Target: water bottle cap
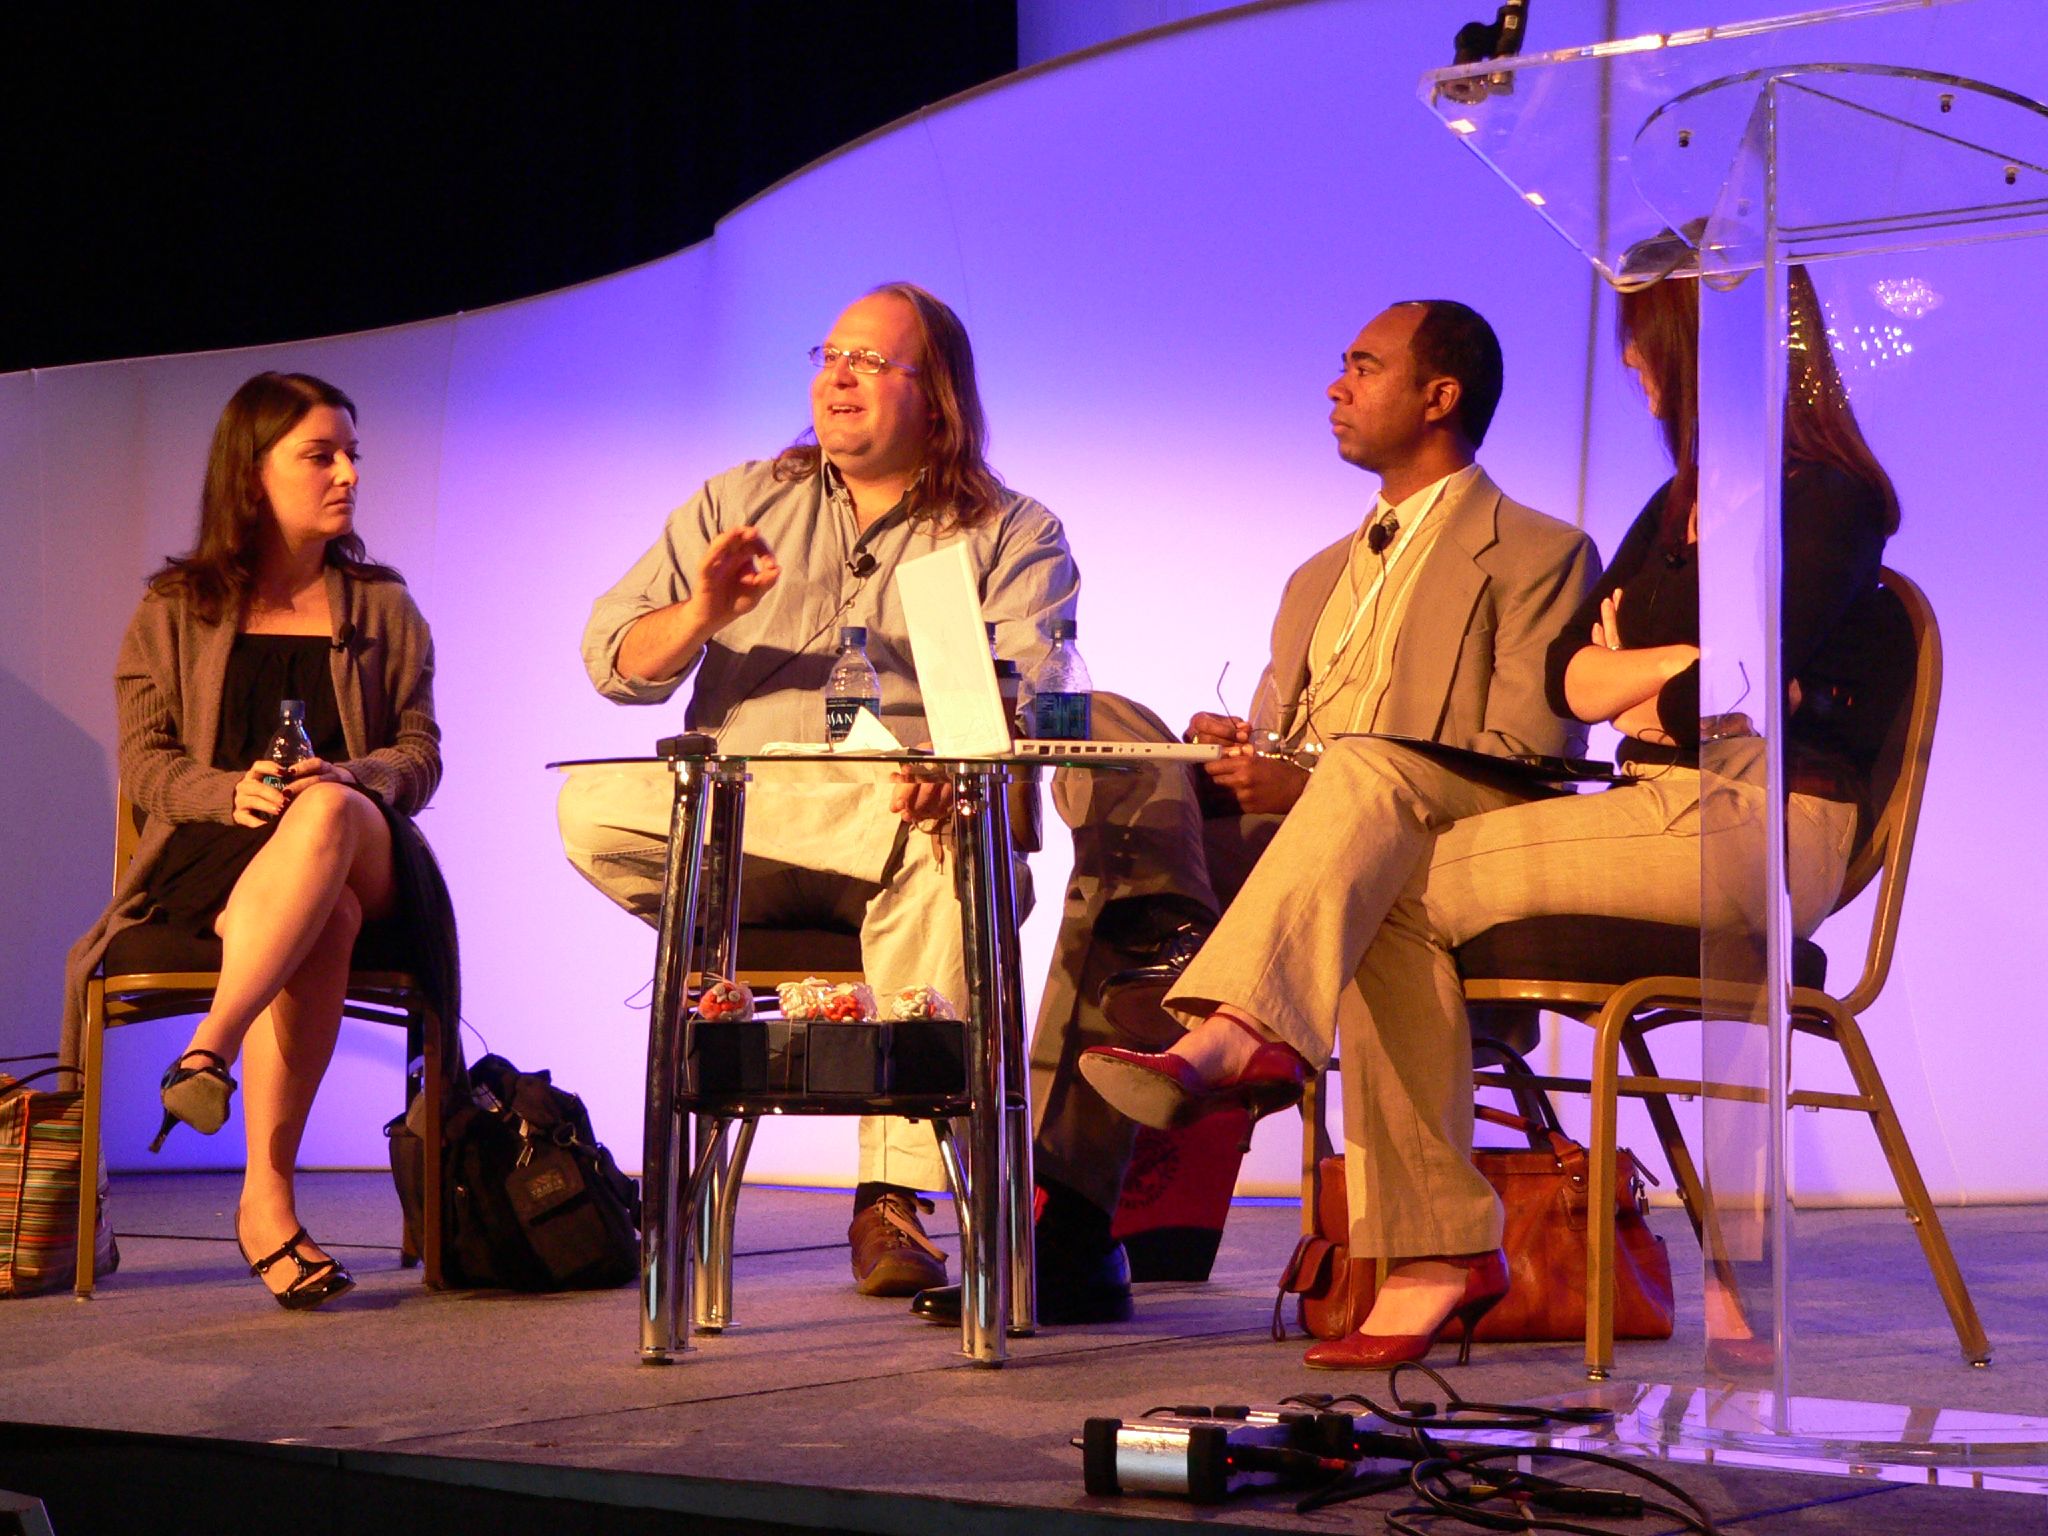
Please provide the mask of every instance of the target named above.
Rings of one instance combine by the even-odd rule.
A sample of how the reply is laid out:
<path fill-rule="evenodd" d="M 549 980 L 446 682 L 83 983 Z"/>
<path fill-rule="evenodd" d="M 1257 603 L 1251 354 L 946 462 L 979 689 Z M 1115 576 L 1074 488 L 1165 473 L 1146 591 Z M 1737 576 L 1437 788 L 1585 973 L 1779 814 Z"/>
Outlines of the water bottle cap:
<path fill-rule="evenodd" d="M 1050 632 L 1054 641 L 1077 638 L 1077 620 L 1070 618 L 1057 618 L 1051 621 Z"/>
<path fill-rule="evenodd" d="M 280 717 L 287 719 L 297 719 L 303 717 L 305 706 L 304 701 L 295 699 L 282 699 L 280 703 Z"/>
<path fill-rule="evenodd" d="M 841 647 L 856 646 L 864 648 L 867 640 L 867 628 L 863 626 L 844 626 L 839 630 Z"/>

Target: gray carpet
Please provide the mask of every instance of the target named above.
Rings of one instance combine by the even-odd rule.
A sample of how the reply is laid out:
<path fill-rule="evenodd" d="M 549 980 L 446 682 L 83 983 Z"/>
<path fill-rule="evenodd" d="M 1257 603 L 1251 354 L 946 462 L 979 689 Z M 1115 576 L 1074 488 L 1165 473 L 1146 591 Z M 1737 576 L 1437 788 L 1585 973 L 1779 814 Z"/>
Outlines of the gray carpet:
<path fill-rule="evenodd" d="M 973 1369 L 957 1352 L 959 1337 L 850 1290 L 844 1244 L 846 1195 L 750 1188 L 741 1202 L 735 1327 L 666 1369 L 638 1365 L 632 1290 L 538 1297 L 429 1293 L 396 1262 L 396 1206 L 381 1175 L 307 1176 L 301 1214 L 362 1282 L 351 1296 L 316 1315 L 285 1314 L 242 1271 L 228 1236 L 236 1183 L 230 1176 L 174 1175 L 117 1180 L 113 1206 L 125 1262 L 89 1305 L 61 1296 L 0 1303 L 0 1420 L 330 1448 L 423 1476 L 647 1507 L 856 1530 L 1040 1530 L 1056 1510 L 1064 1526 L 1195 1521 L 1233 1528 L 1375 1529 L 1394 1496 L 1302 1518 L 1275 1492 L 1207 1511 L 1159 1499 L 1088 1500 L 1070 1439 L 1091 1414 L 1133 1417 L 1161 1402 L 1271 1402 L 1301 1390 L 1384 1392 L 1385 1377 L 1337 1377 L 1300 1368 L 1301 1343 L 1268 1338 L 1272 1280 L 1297 1230 L 1292 1206 L 1240 1206 L 1210 1284 L 1142 1286 L 1132 1322 L 1018 1339 L 1005 1370 Z M 1800 1214 L 1797 1391 L 1805 1395 L 2048 1418 L 2048 1207 L 1945 1211 L 1944 1217 L 1996 1352 L 1991 1370 L 1964 1367 L 1910 1227 L 1894 1210 Z M 1692 1454 L 1655 1463 L 1745 1532 L 2048 1531 L 2048 1499 L 2013 1490 L 2013 1475 L 1987 1470 L 1976 1489 L 1703 1461 Z M 1647 1383 L 1698 1386 L 1701 1333 L 1697 1251 L 1679 1213 L 1659 1212 L 1678 1269 L 1679 1325 L 1669 1344 L 1622 1344 L 1610 1393 L 1625 1403 Z M 1503 1402 L 1553 1397 L 1585 1389 L 1578 1345 L 1481 1346 L 1453 1383 L 1464 1396 Z"/>

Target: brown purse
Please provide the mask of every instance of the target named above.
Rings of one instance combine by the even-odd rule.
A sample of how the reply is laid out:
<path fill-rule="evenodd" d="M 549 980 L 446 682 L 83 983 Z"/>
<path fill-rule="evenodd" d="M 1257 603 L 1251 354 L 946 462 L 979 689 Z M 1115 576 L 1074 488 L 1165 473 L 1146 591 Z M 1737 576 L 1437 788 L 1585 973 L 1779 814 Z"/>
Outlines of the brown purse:
<path fill-rule="evenodd" d="M 1480 1105 L 1479 1117 L 1525 1132 L 1527 1147 L 1476 1149 L 1473 1162 L 1496 1190 L 1505 1208 L 1504 1246 L 1510 1269 L 1510 1293 L 1479 1323 L 1475 1338 L 1500 1341 L 1557 1341 L 1584 1338 L 1586 1324 L 1588 1149 L 1563 1134 L 1546 1096 L 1531 1084 L 1516 1088 L 1520 1116 Z M 1287 1295 L 1298 1296 L 1301 1327 L 1318 1338 L 1335 1339 L 1355 1330 L 1370 1312 L 1377 1283 L 1377 1260 L 1349 1256 L 1349 1218 L 1344 1157 L 1335 1155 L 1319 1163 L 1314 1230 L 1301 1238 L 1281 1278 L 1272 1324 L 1274 1338 L 1285 1338 L 1284 1305 Z M 1616 1155 L 1616 1338 L 1665 1340 L 1673 1332 L 1673 1287 L 1667 1245 L 1647 1225 L 1644 1180 L 1651 1176 L 1625 1148 Z M 1518 1056 L 1506 1064 L 1509 1077 L 1529 1072 Z"/>

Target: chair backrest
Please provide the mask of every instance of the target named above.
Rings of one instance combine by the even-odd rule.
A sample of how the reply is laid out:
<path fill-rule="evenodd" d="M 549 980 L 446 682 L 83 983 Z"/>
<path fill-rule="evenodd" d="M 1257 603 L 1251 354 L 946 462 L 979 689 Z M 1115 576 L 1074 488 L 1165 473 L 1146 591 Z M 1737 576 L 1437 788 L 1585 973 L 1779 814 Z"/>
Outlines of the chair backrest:
<path fill-rule="evenodd" d="M 140 842 L 142 829 L 146 819 L 146 814 L 127 797 L 124 786 L 117 780 L 115 791 L 116 819 L 113 873 L 113 888 L 118 893 L 126 870 Z"/>
<path fill-rule="evenodd" d="M 1843 1002 L 1850 1013 L 1860 1013 L 1881 992 L 1893 957 L 1910 860 L 1926 783 L 1942 687 L 1943 663 L 1940 635 L 1931 604 L 1913 580 L 1887 567 L 1880 572 L 1880 587 L 1897 602 L 1906 633 L 1900 639 L 1910 647 L 1899 686 L 1885 705 L 1881 742 L 1872 764 L 1870 782 L 1873 819 L 1852 855 L 1836 909 L 1850 902 L 1876 878 L 1878 895 L 1863 975 Z"/>

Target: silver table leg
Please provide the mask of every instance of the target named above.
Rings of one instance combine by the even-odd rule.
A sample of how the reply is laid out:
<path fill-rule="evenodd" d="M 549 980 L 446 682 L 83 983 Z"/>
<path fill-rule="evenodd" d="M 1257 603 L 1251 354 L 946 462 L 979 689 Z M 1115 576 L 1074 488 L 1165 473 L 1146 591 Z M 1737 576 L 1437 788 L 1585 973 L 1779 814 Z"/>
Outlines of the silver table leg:
<path fill-rule="evenodd" d="M 1005 1092 L 1002 1115 L 1006 1144 L 1001 1199 L 1005 1210 L 1008 1235 L 1009 1302 L 1008 1329 L 1014 1335 L 1035 1333 L 1035 1175 L 1032 1146 L 1027 1052 L 1023 1036 L 1024 1011 L 1008 793 L 1009 769 L 1001 768 L 987 795 L 994 832 L 990 871 L 993 911 L 990 929 L 990 967 L 997 990 L 1004 1035 Z"/>
<path fill-rule="evenodd" d="M 688 974 L 701 872 L 704 763 L 684 758 L 673 765 L 676 780 L 657 940 L 654 983 L 649 1028 L 643 1155 L 639 1355 L 645 1364 L 665 1364 L 688 1346 L 686 1323 L 690 1276 L 677 1216 L 682 1204 L 680 1124 L 675 1102 L 682 1058 Z"/>
<path fill-rule="evenodd" d="M 740 883 L 746 774 L 740 765 L 712 762 L 706 772 L 704 820 L 708 823 L 699 887 L 701 895 L 701 943 L 695 962 L 707 976 L 731 977 L 737 969 Z M 725 1122 L 698 1117 L 694 1137 L 698 1157 L 705 1162 L 705 1197 L 695 1208 L 693 1265 L 694 1326 L 703 1331 L 716 1332 L 732 1323 L 730 1216 L 744 1152 L 736 1159 L 728 1151 Z M 751 1142 L 751 1122 L 741 1131 L 743 1141 Z"/>
<path fill-rule="evenodd" d="M 1001 765 L 962 764 L 953 768 L 965 962 L 968 987 L 968 1073 L 970 1098 L 967 1205 L 962 1214 L 962 1350 L 978 1363 L 997 1367 L 1007 1358 L 1007 1333 L 1032 1331 L 1035 1320 L 1028 1123 L 1023 1127 L 1021 1159 L 1016 1155 L 1018 1138 L 1009 1109 L 1012 1087 L 1022 1072 L 1022 1021 L 1010 831 L 1005 794 L 1009 771 Z"/>

